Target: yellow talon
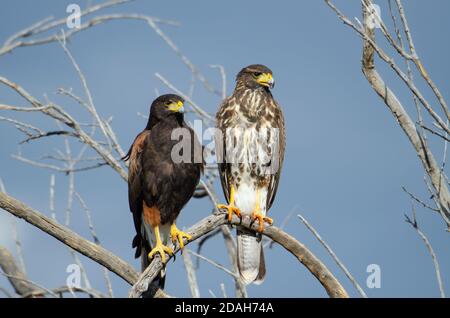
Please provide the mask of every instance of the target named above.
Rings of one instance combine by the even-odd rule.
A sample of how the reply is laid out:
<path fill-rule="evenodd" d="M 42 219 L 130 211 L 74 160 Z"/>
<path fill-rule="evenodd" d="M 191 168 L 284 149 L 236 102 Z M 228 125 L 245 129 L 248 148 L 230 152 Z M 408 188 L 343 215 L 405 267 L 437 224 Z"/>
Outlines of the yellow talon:
<path fill-rule="evenodd" d="M 175 244 L 176 241 L 178 241 L 181 249 L 185 248 L 184 247 L 184 239 L 185 237 L 187 241 L 191 240 L 192 236 L 178 229 L 175 224 L 172 224 L 171 226 L 170 233 L 171 239 L 174 244 Z"/>
<path fill-rule="evenodd" d="M 258 232 L 262 233 L 264 229 L 264 222 L 266 222 L 270 225 L 274 224 L 273 223 L 273 219 L 262 215 L 259 201 L 260 203 L 260 196 L 259 189 L 257 192 L 256 205 L 254 210 L 252 214 L 252 219 L 254 222 L 257 218 L 259 223 Z"/>
<path fill-rule="evenodd" d="M 166 246 L 161 243 L 157 243 L 156 245 L 148 255 L 149 260 L 151 260 L 153 257 L 155 253 L 159 253 L 161 257 L 162 263 L 165 264 L 166 262 L 166 253 L 170 255 L 171 256 L 173 255 L 173 251 L 170 247 Z"/>
<path fill-rule="evenodd" d="M 239 208 L 236 207 L 232 205 L 228 205 L 220 204 L 216 206 L 218 207 L 216 208 L 223 209 L 227 209 L 228 211 L 228 221 L 230 221 L 231 222 L 233 214 L 235 214 L 239 217 L 241 217 L 241 213 L 239 209 Z"/>
<path fill-rule="evenodd" d="M 160 240 L 159 227 L 155 225 L 154 229 L 156 241 L 156 245 L 151 251 L 148 255 L 148 259 L 151 260 L 155 254 L 155 253 L 159 253 L 161 257 L 162 263 L 165 264 L 166 262 L 166 253 L 170 255 L 171 256 L 173 255 L 173 251 L 170 247 L 163 245 L 161 239 Z"/>
<path fill-rule="evenodd" d="M 252 215 L 252 219 L 254 222 L 257 218 L 259 223 L 258 232 L 262 233 L 264 230 L 264 222 L 269 223 L 267 224 L 271 225 L 273 224 L 273 220 L 272 218 L 263 216 L 261 213 L 257 212 L 253 212 Z"/>
<path fill-rule="evenodd" d="M 218 204 L 217 207 L 219 209 L 226 209 L 228 212 L 228 221 L 231 222 L 233 214 L 236 214 L 240 219 L 241 217 L 241 213 L 239 208 L 234 205 L 234 186 L 231 186 L 230 191 L 229 205 L 222 204 Z"/>

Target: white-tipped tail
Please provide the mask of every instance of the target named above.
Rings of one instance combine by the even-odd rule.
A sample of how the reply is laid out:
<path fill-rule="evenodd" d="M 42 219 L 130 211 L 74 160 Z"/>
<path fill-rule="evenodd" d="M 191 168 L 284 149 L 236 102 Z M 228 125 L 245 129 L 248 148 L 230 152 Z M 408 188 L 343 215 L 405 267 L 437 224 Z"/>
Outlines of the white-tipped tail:
<path fill-rule="evenodd" d="M 254 282 L 258 284 L 263 282 L 265 275 L 265 264 L 262 249 L 262 238 L 260 234 L 238 226 L 237 231 L 237 252 L 238 268 L 240 276 L 244 284 L 249 284 Z"/>

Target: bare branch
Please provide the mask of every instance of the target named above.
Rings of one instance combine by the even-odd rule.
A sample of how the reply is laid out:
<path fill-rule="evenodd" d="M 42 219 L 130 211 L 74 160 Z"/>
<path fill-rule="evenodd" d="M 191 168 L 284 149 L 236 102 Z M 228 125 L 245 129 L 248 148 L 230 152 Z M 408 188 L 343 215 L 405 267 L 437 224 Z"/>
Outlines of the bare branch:
<path fill-rule="evenodd" d="M 450 134 L 450 130 L 442 119 L 432 107 L 408 76 L 399 68 L 392 58 L 385 53 L 375 42 L 374 33 L 373 29 L 367 28 L 365 30 L 357 27 L 341 12 L 334 6 L 330 0 L 324 0 L 327 4 L 345 24 L 349 26 L 359 34 L 364 40 L 365 45 L 363 46 L 366 48 L 364 52 L 365 57 L 363 60 L 363 71 L 367 78 L 368 70 L 374 70 L 373 56 L 374 52 L 389 66 L 390 66 L 399 77 L 417 98 L 427 111 L 436 121 L 442 129 Z M 364 12 L 368 12 L 363 5 Z M 369 3 L 369 0 L 362 0 L 365 1 Z M 366 72 L 364 72 L 365 68 Z"/>
<path fill-rule="evenodd" d="M 57 34 L 53 34 L 49 36 L 37 39 L 26 41 L 19 40 L 19 39 L 33 36 L 50 30 L 59 27 L 63 27 L 66 23 L 67 19 L 65 16 L 64 18 L 46 23 L 48 18 L 10 37 L 0 49 L 0 56 L 10 52 L 17 48 L 45 44 L 58 41 L 62 39 L 61 35 Z M 155 17 L 147 16 L 136 14 L 108 14 L 110 15 L 97 16 L 85 23 L 81 24 L 79 28 L 74 28 L 67 31 L 66 38 L 68 38 L 77 33 L 85 30 L 91 27 L 113 20 L 125 20 L 132 19 L 145 21 L 150 20 L 156 23 L 178 26 L 180 24 L 175 21 L 162 19 Z M 129 2 L 134 0 L 112 0 L 93 6 L 81 12 L 80 17 L 84 17 L 88 15 L 106 8 L 116 5 Z"/>
<path fill-rule="evenodd" d="M 234 273 L 232 272 L 224 266 L 208 258 L 190 250 L 186 250 L 190 253 L 200 259 L 203 260 L 217 268 L 223 271 L 231 276 L 235 278 L 238 278 L 238 275 L 235 271 Z"/>
<path fill-rule="evenodd" d="M 34 284 L 29 282 L 26 276 L 16 263 L 11 253 L 4 247 L 0 246 L 0 266 L 2 270 L 9 280 L 17 294 L 23 296 L 35 292 L 41 292 L 43 291 Z"/>
<path fill-rule="evenodd" d="M 413 208 L 413 219 L 410 219 L 408 215 L 406 213 L 405 216 L 406 222 L 408 223 L 415 229 L 419 236 L 424 242 L 431 256 L 435 270 L 437 280 L 441 297 L 445 299 L 445 294 L 442 280 L 441 276 L 440 269 L 436 254 L 435 253 L 433 249 L 431 244 L 426 236 L 421 230 L 419 227 L 416 219 L 414 205 Z"/>
<path fill-rule="evenodd" d="M 412 199 L 423 206 L 425 208 L 433 211 L 439 213 L 440 211 L 441 210 L 432 207 L 427 204 L 416 196 L 410 192 L 404 187 L 402 187 L 403 191 L 407 193 L 410 197 Z"/>
<path fill-rule="evenodd" d="M 445 135 L 438 132 L 430 128 L 423 124 L 420 124 L 419 122 L 419 126 L 425 130 L 441 138 L 446 142 L 449 142 L 450 140 L 447 135 L 449 134 L 445 133 Z"/>
<path fill-rule="evenodd" d="M 440 202 L 440 206 L 443 210 L 444 219 L 447 223 L 447 227 L 450 228 L 450 224 L 447 220 L 450 215 L 450 193 L 439 166 L 436 161 L 431 151 L 427 146 L 424 139 L 418 132 L 413 121 L 393 91 L 389 88 L 375 68 L 374 57 L 374 52 L 391 67 L 407 85 L 421 103 L 444 130 L 448 133 L 448 127 L 431 107 L 407 76 L 396 66 L 392 59 L 385 54 L 375 43 L 375 34 L 374 29 L 369 27 L 367 21 L 369 14 L 365 6 L 363 4 L 364 30 L 358 28 L 339 11 L 329 0 L 324 0 L 336 13 L 340 19 L 350 26 L 361 35 L 364 40 L 363 47 L 362 70 L 366 78 L 374 90 L 379 95 L 390 110 L 404 132 L 409 139 L 422 163 L 424 168 L 431 180 L 433 187 L 438 194 L 438 198 Z M 371 3 L 369 0 L 364 3 Z"/>
<path fill-rule="evenodd" d="M 191 258 L 189 252 L 187 248 L 183 251 L 182 255 L 187 275 L 190 290 L 193 298 L 200 298 L 200 293 L 195 269 Z"/>
<path fill-rule="evenodd" d="M 52 108 L 41 110 L 41 112 L 73 129 L 79 140 L 89 146 L 109 165 L 126 181 L 128 177 L 126 170 L 121 166 L 120 162 L 115 159 L 108 150 L 103 147 L 88 134 L 81 127 L 77 121 L 60 107 L 52 103 Z M 35 107 L 43 107 L 42 103 L 35 98 L 24 89 L 15 83 L 14 83 L 3 77 L 0 77 L 0 82 L 13 89 L 14 90 L 31 104 Z"/>
<path fill-rule="evenodd" d="M 328 244 L 324 241 L 320 235 L 315 229 L 303 216 L 299 215 L 297 215 L 304 224 L 319 241 L 324 247 L 331 256 L 336 263 L 342 270 L 363 298 L 367 298 L 367 295 L 361 287 L 356 280 L 351 274 L 344 264 L 340 260 Z"/>
<path fill-rule="evenodd" d="M 25 112 L 42 111 L 51 108 L 51 105 L 39 107 L 34 107 L 30 108 L 13 106 L 8 105 L 0 104 L 0 110 L 9 110 Z"/>
<path fill-rule="evenodd" d="M 66 39 L 64 36 L 63 39 L 59 41 L 60 44 L 66 54 L 71 62 L 77 73 L 84 90 L 86 96 L 88 100 L 88 109 L 92 115 L 96 120 L 98 125 L 109 142 L 108 134 L 107 134 L 105 126 L 96 109 L 93 100 L 92 95 L 90 91 L 85 77 L 78 64 L 70 51 L 66 45 Z"/>
<path fill-rule="evenodd" d="M 5 41 L 4 46 L 5 46 L 11 43 L 19 38 L 31 36 L 35 30 L 46 24 L 48 22 L 54 18 L 50 16 L 22 30 L 11 36 Z"/>
<path fill-rule="evenodd" d="M 93 223 L 91 213 L 85 202 L 81 196 L 78 192 L 75 192 L 75 196 L 78 200 L 80 204 L 85 212 L 87 218 L 88 224 L 89 229 L 93 240 L 95 244 L 101 245 L 100 241 L 97 234 L 96 233 Z M 113 298 L 113 293 L 112 284 L 109 275 L 109 271 L 105 268 L 103 268 L 105 280 L 109 296 L 109 297 Z"/>
<path fill-rule="evenodd" d="M 450 117 L 450 113 L 446 102 L 440 91 L 436 85 L 428 74 L 423 65 L 418 55 L 417 54 L 416 50 L 411 33 L 404 10 L 401 0 L 396 0 L 397 5 L 399 12 L 400 17 L 402 22 L 412 55 L 414 56 L 413 60 L 416 66 L 420 73 L 437 98 L 448 120 Z"/>
<path fill-rule="evenodd" d="M 157 25 L 152 19 L 148 19 L 147 22 L 149 25 L 166 43 L 175 53 L 188 68 L 189 68 L 193 75 L 195 75 L 208 91 L 217 95 L 220 96 L 220 92 L 214 89 L 212 85 L 207 81 L 205 77 L 198 69 L 189 59 L 188 57 L 184 55 L 181 51 L 175 44 Z"/>
<path fill-rule="evenodd" d="M 225 68 L 221 65 L 210 65 L 210 67 L 219 69 L 220 75 L 221 75 L 222 87 L 221 91 L 222 95 L 222 99 L 224 99 L 227 97 L 226 88 L 226 75 Z"/>
<path fill-rule="evenodd" d="M 224 298 L 228 298 L 225 285 L 226 284 L 222 283 L 220 285 L 222 292 L 223 299 Z"/>
<path fill-rule="evenodd" d="M 129 283 L 132 284 L 138 279 L 138 273 L 132 267 L 121 259 L 102 247 L 92 242 L 88 241 L 72 231 L 53 220 L 30 208 L 23 203 L 4 193 L 0 193 L 0 207 L 17 217 L 22 219 L 54 237 L 66 245 L 88 257 L 115 273 Z"/>
<path fill-rule="evenodd" d="M 0 117 L 0 121 L 3 121 L 14 124 L 19 130 L 29 136 L 32 136 L 32 133 L 29 132 L 29 130 L 33 130 L 39 134 L 45 133 L 42 130 L 36 127 L 31 125 L 14 119 L 1 116 Z"/>
<path fill-rule="evenodd" d="M 185 99 L 192 107 L 194 111 L 195 112 L 202 118 L 206 119 L 210 122 L 214 122 L 215 120 L 212 116 L 202 109 L 202 107 L 198 106 L 190 97 L 179 90 L 177 88 L 161 75 L 159 73 L 155 73 L 155 76 L 164 84 L 176 93 Z"/>
<path fill-rule="evenodd" d="M 62 135 L 69 136 L 77 138 L 79 137 L 77 134 L 69 131 L 60 130 L 58 131 L 53 131 L 45 132 L 35 135 L 30 136 L 22 141 L 20 141 L 20 144 L 28 143 L 28 142 L 42 138 L 52 136 L 60 136 Z"/>
<path fill-rule="evenodd" d="M 288 234 L 273 226 L 267 226 L 264 230 L 263 234 L 271 238 L 291 253 L 315 276 L 325 289 L 330 297 L 347 298 L 348 294 L 342 286 L 324 264 L 302 244 Z M 150 283 L 157 275 L 163 267 L 160 256 L 156 256 L 130 291 L 129 296 L 133 298 L 140 297 L 141 294 L 146 291 Z M 225 216 L 227 214 L 222 211 L 221 213 L 209 216 L 199 222 L 186 232 L 192 236 L 192 241 L 186 242 L 187 244 L 210 232 L 217 227 L 227 223 Z M 259 226 L 247 218 L 241 221 L 238 217 L 234 216 L 231 223 L 237 225 L 243 226 L 256 231 Z M 179 251 L 179 246 L 176 246 L 175 252 Z"/>

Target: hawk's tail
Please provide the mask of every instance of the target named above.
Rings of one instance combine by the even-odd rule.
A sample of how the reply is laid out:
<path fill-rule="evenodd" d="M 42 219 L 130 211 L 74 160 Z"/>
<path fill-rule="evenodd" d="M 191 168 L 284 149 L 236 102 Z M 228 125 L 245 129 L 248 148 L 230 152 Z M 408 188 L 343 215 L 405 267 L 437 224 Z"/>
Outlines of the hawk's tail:
<path fill-rule="evenodd" d="M 254 232 L 242 227 L 237 227 L 237 260 L 239 273 L 242 280 L 245 284 L 256 283 L 254 284 L 259 284 L 263 282 L 266 273 L 264 256 L 262 244 L 262 238 L 261 234 Z"/>

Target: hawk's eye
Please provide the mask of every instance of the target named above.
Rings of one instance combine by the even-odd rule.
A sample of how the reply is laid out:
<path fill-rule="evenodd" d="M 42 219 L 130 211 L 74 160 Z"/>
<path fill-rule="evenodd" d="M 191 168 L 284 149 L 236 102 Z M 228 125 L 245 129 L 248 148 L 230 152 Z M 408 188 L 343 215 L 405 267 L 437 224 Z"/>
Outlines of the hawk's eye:
<path fill-rule="evenodd" d="M 165 102 L 166 107 L 167 106 L 170 106 L 172 103 L 172 101 L 169 101 Z"/>
<path fill-rule="evenodd" d="M 255 72 L 252 74 L 256 77 L 258 77 L 263 73 L 259 72 Z"/>

